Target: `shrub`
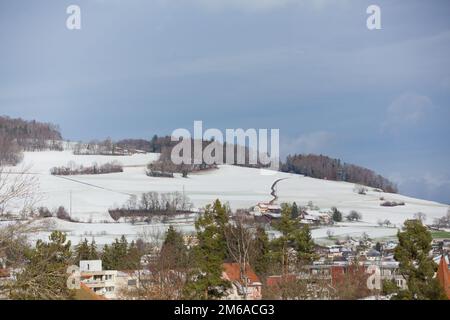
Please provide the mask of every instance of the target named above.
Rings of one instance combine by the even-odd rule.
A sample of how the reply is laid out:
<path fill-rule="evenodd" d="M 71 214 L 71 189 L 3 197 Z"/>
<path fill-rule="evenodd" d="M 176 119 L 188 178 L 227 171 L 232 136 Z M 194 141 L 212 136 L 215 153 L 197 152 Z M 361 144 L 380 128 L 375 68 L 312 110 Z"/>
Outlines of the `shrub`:
<path fill-rule="evenodd" d="M 403 202 L 387 201 L 385 201 L 381 203 L 380 206 L 389 207 L 402 206 L 406 204 Z"/>
<path fill-rule="evenodd" d="M 65 167 L 64 166 L 60 167 L 55 167 L 51 168 L 50 173 L 53 175 L 63 175 L 61 176 L 70 175 L 87 175 L 102 174 L 123 172 L 123 167 L 120 163 L 116 161 L 112 161 L 99 166 L 95 163 L 90 166 L 86 167 L 78 165 L 72 162 Z"/>
<path fill-rule="evenodd" d="M 367 188 L 361 185 L 355 185 L 354 190 L 354 192 L 359 193 L 357 194 L 365 195 L 367 192 L 368 191 Z"/>
<path fill-rule="evenodd" d="M 72 221 L 70 215 L 63 206 L 60 206 L 56 211 L 56 217 L 62 220 L 71 221 Z"/>
<path fill-rule="evenodd" d="M 350 211 L 349 215 L 346 216 L 346 219 L 349 221 L 360 221 L 362 219 L 362 215 L 358 212 L 354 210 L 353 210 L 351 211 Z"/>
<path fill-rule="evenodd" d="M 44 218 L 48 218 L 53 216 L 49 209 L 45 207 L 41 207 L 37 209 L 39 210 L 38 211 L 39 217 Z"/>

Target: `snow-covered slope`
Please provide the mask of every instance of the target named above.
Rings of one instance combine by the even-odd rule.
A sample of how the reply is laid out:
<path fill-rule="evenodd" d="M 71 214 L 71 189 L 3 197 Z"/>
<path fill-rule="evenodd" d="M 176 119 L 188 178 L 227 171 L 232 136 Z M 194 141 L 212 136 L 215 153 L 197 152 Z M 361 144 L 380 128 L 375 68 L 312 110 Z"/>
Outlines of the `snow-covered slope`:
<path fill-rule="evenodd" d="M 162 192 L 185 191 L 196 207 L 201 207 L 217 199 L 229 202 L 232 208 L 248 208 L 262 201 L 268 201 L 272 199 L 270 195 L 272 183 L 280 178 L 276 188 L 279 202 L 291 202 L 296 201 L 298 205 L 306 205 L 310 200 L 321 209 L 325 210 L 335 206 L 345 214 L 354 209 L 363 214 L 363 222 L 359 224 L 343 225 L 332 230 L 337 234 L 367 231 L 368 226 L 373 227 L 379 219 L 387 219 L 399 226 L 405 219 L 412 218 L 415 212 L 424 212 L 429 222 L 446 214 L 448 206 L 434 202 L 416 199 L 396 194 L 377 192 L 370 188 L 366 195 L 361 195 L 354 192 L 354 184 L 315 179 L 293 174 L 277 173 L 270 175 L 260 174 L 262 170 L 225 165 L 216 170 L 190 175 L 187 179 L 180 176 L 173 178 L 154 178 L 145 175 L 145 165 L 158 158 L 158 154 L 138 154 L 131 156 L 76 156 L 69 151 L 57 152 L 47 151 L 45 152 L 25 152 L 24 162 L 14 170 L 30 166 L 30 171 L 38 177 L 43 198 L 40 204 L 52 208 L 62 205 L 68 208 L 70 204 L 70 195 L 72 195 L 72 216 L 83 222 L 93 221 L 98 224 L 64 223 L 63 229 L 71 231 L 72 236 L 91 234 L 119 233 L 132 234 L 139 232 L 142 226 L 136 227 L 124 224 L 100 223 L 106 220 L 112 222 L 107 210 L 113 206 L 123 204 L 132 193 L 138 195 L 144 192 L 155 191 Z M 123 173 L 61 177 L 52 176 L 49 171 L 51 167 L 67 165 L 70 160 L 77 164 L 90 165 L 95 162 L 101 164 L 113 160 L 119 161 L 125 166 Z M 406 206 L 388 207 L 380 207 L 380 197 L 390 201 L 404 201 Z M 387 230 L 377 229 L 380 236 L 395 234 L 396 229 Z M 313 231 L 315 237 L 324 237 L 326 230 Z"/>

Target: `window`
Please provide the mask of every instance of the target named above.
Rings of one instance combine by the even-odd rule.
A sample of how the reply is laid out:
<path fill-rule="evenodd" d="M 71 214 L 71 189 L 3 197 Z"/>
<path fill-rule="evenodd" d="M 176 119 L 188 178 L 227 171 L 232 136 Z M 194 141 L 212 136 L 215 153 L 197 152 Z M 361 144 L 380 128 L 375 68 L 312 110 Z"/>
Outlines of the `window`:
<path fill-rule="evenodd" d="M 130 279 L 132 280 L 128 280 L 128 286 L 136 286 L 137 282 L 135 279 Z"/>

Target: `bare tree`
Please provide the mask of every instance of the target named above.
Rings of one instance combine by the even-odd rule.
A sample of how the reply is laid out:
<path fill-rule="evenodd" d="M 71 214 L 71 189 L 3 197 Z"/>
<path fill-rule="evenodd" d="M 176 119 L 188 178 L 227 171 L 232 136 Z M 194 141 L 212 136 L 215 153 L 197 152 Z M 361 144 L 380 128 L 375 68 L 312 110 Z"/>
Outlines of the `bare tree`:
<path fill-rule="evenodd" d="M 245 289 L 244 292 L 244 300 L 246 297 L 248 284 L 248 280 L 246 277 L 247 272 L 247 268 L 249 265 L 250 256 L 254 241 L 254 235 L 255 227 L 245 223 L 243 216 L 236 216 L 234 223 L 230 224 L 225 227 L 225 238 L 228 251 L 233 260 L 239 264 L 240 272 L 240 277 L 243 285 Z"/>
<path fill-rule="evenodd" d="M 326 233 L 327 233 L 328 238 L 332 238 L 334 234 L 333 230 L 329 229 L 328 229 Z"/>
<path fill-rule="evenodd" d="M 414 219 L 416 219 L 422 222 L 423 224 L 426 220 L 426 214 L 421 212 L 418 212 L 414 214 Z"/>
<path fill-rule="evenodd" d="M 0 216 L 11 212 L 17 216 L 31 214 L 33 210 L 34 205 L 40 200 L 40 196 L 38 192 L 38 181 L 37 177 L 29 173 L 29 168 L 24 168 L 17 171 L 0 167 Z"/>
<path fill-rule="evenodd" d="M 173 247 L 169 245 L 162 250 L 161 248 L 164 241 L 165 235 L 159 228 L 154 227 L 150 228 L 145 228 L 139 235 L 139 242 L 144 244 L 144 257 L 147 261 L 141 267 L 143 268 L 135 272 L 139 285 L 133 290 L 122 290 L 119 294 L 121 298 L 128 299 L 151 300 L 179 300 L 183 298 L 184 289 L 187 277 L 188 270 L 187 266 L 179 263 L 179 252 Z"/>
<path fill-rule="evenodd" d="M 7 225 L 0 228 L 0 257 L 3 257 L 4 261 L 3 262 L 9 266 L 16 267 L 24 262 L 24 250 L 21 249 L 28 246 L 28 237 L 39 232 L 46 231 L 52 228 L 52 222 L 46 221 L 38 221 L 38 219 L 30 219 L 26 221 L 18 221 Z"/>
<path fill-rule="evenodd" d="M 450 227 L 450 209 L 448 209 L 446 216 L 442 216 L 444 217 L 434 219 L 434 224 L 439 228 L 446 228 Z"/>
<path fill-rule="evenodd" d="M 349 215 L 346 216 L 346 219 L 349 221 L 360 221 L 362 219 L 362 215 L 358 212 L 354 210 L 353 210 L 351 211 L 350 211 Z"/>
<path fill-rule="evenodd" d="M 354 189 L 353 189 L 355 193 L 362 194 L 360 195 L 365 195 L 367 192 L 368 191 L 367 188 L 359 184 L 355 184 Z"/>

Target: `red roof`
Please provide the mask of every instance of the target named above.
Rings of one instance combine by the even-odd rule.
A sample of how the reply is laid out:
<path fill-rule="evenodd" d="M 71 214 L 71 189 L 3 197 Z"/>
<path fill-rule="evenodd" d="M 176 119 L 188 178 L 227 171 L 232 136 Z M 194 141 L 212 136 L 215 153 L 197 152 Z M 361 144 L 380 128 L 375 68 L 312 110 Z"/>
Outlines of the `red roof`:
<path fill-rule="evenodd" d="M 0 278 L 8 278 L 10 277 L 10 273 L 8 269 L 0 269 Z"/>
<path fill-rule="evenodd" d="M 227 278 L 227 280 L 232 281 L 237 281 L 241 282 L 240 271 L 240 267 L 239 263 L 223 263 L 223 268 Z M 259 278 L 258 277 L 253 270 L 250 265 L 247 264 L 246 268 L 245 269 L 246 276 L 250 281 L 250 283 L 260 282 Z"/>
<path fill-rule="evenodd" d="M 76 291 L 75 298 L 78 300 L 107 300 L 105 297 L 101 296 L 98 295 L 91 290 L 88 286 L 81 282 L 80 285 L 80 289 Z"/>
<path fill-rule="evenodd" d="M 444 256 L 445 255 L 442 255 L 438 268 L 437 274 L 437 278 L 438 278 L 448 298 L 449 300 L 450 298 L 450 273 L 448 265 Z"/>

